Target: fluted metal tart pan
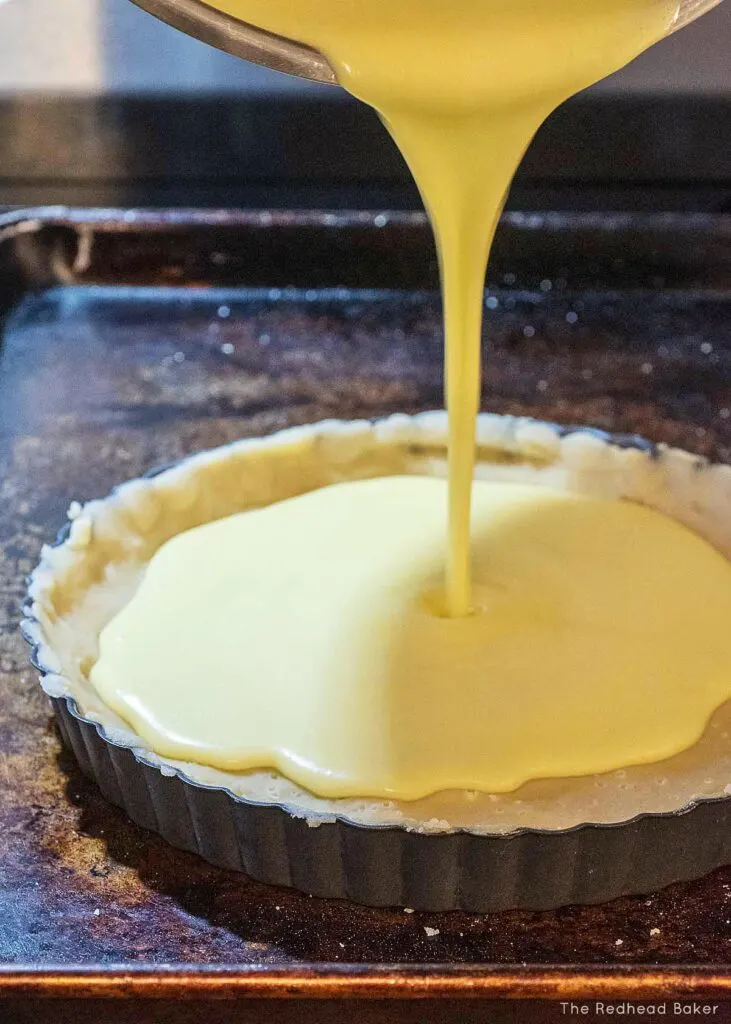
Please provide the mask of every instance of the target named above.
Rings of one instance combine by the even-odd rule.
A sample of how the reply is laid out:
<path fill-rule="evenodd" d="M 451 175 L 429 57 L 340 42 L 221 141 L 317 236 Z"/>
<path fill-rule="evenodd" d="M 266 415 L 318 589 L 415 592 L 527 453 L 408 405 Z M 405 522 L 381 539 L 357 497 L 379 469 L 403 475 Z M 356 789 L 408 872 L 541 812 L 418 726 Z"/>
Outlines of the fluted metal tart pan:
<path fill-rule="evenodd" d="M 649 893 L 676 881 L 693 879 L 731 861 L 731 800 L 726 795 L 693 799 L 673 811 L 641 813 L 618 823 L 581 823 L 568 828 L 522 828 L 500 834 L 457 827 L 440 831 L 356 822 L 334 808 L 331 815 L 308 814 L 290 804 L 247 798 L 223 786 L 203 784 L 178 766 L 167 764 L 145 749 L 141 739 L 116 735 L 98 716 L 83 713 L 73 692 L 63 686 L 63 671 L 45 633 L 42 610 L 59 565 L 67 567 L 89 543 L 79 540 L 84 513 L 79 510 L 32 575 L 23 633 L 33 649 L 32 660 L 51 699 L 62 736 L 84 772 L 140 826 L 155 831 L 173 845 L 198 854 L 215 865 L 244 872 L 263 882 L 291 886 L 317 896 L 349 899 L 372 906 L 400 905 L 422 910 L 496 911 L 509 908 L 546 909 L 573 903 L 600 903 L 625 894 Z M 532 474 L 565 473 L 568 485 L 581 487 L 611 461 L 626 486 L 658 492 L 659 480 L 669 496 L 656 500 L 679 510 L 687 497 L 688 519 L 705 514 L 722 531 L 724 509 L 707 510 L 728 491 L 731 469 L 632 437 L 611 437 L 598 431 L 572 430 L 510 417 L 482 416 L 479 433 L 482 464 L 492 463 L 501 474 L 517 471 L 522 461 Z M 268 443 L 284 452 L 289 438 L 312 458 L 333 458 L 340 474 L 344 462 L 358 463 L 363 445 L 397 446 L 406 458 L 434 466 L 443 455 L 444 419 L 438 414 L 392 418 L 381 423 L 319 424 L 197 456 L 138 481 L 164 503 L 171 493 L 170 482 L 222 467 L 228 458 L 242 460 L 237 471 L 245 481 L 248 452 L 266 453 Z M 87 506 L 92 532 L 107 502 L 128 508 L 135 496 L 126 484 L 107 499 Z"/>

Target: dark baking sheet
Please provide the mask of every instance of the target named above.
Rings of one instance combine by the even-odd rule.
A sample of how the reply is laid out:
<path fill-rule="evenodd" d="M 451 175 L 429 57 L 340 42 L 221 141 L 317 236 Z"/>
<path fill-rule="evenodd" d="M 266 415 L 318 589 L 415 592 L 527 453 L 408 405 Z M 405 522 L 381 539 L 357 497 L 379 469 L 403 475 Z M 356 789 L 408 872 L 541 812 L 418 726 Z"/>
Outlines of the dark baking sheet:
<path fill-rule="evenodd" d="M 433 247 L 422 215 L 100 211 L 54 210 L 11 214 L 0 221 L 0 301 L 4 336 L 0 362 L 0 958 L 0 992 L 78 995 L 117 993 L 282 995 L 549 996 L 564 992 L 630 995 L 725 991 L 731 951 L 731 869 L 648 897 L 542 913 L 427 915 L 365 909 L 257 884 L 168 847 L 104 802 L 61 747 L 17 629 L 25 576 L 72 501 L 103 494 L 121 480 L 198 449 L 328 416 L 373 416 L 441 404 L 441 338 Z M 513 215 L 503 224 L 489 282 L 484 408 L 636 432 L 726 461 L 731 456 L 731 219 L 707 216 Z M 170 975 L 154 971 L 170 964 L 185 965 Z M 678 973 L 684 963 L 703 968 Z"/>

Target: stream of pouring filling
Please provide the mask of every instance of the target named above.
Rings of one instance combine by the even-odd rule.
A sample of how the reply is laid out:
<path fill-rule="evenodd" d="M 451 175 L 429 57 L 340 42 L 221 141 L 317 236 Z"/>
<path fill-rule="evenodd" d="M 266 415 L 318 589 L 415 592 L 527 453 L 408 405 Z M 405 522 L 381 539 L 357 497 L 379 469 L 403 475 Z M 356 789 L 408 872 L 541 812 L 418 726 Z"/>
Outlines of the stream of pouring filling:
<path fill-rule="evenodd" d="M 445 387 L 449 424 L 449 531 L 445 602 L 448 616 L 465 616 L 472 608 L 469 537 L 475 430 L 481 387 L 481 332 L 485 271 L 493 236 L 512 177 L 537 128 L 562 101 L 619 68 L 665 34 L 677 15 L 677 0 L 331 0 L 215 0 L 209 5 L 267 30 L 308 44 L 326 55 L 344 88 L 377 110 L 408 163 L 422 195 L 434 229 L 441 267 L 445 332 Z"/>

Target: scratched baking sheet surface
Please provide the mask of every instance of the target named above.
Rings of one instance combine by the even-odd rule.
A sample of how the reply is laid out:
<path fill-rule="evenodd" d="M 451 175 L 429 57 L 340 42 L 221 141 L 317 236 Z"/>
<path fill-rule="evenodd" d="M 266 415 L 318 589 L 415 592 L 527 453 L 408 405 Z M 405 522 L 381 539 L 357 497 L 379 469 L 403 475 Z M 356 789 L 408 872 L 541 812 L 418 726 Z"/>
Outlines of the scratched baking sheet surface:
<path fill-rule="evenodd" d="M 144 217 L 104 226 L 30 229 L 21 239 L 4 243 L 6 312 L 0 374 L 0 963 L 178 963 L 225 964 L 380 963 L 725 964 L 731 951 L 731 869 L 648 897 L 624 899 L 605 906 L 488 916 L 415 914 L 322 901 L 218 870 L 139 829 L 99 796 L 62 748 L 17 630 L 25 575 L 61 523 L 69 502 L 99 496 L 126 478 L 195 450 L 325 417 L 376 416 L 439 406 L 441 395 L 441 336 L 432 269 L 424 271 L 424 289 L 415 289 L 419 272 L 402 265 L 409 232 L 428 254 L 424 224 L 405 229 L 364 220 L 358 236 L 363 255 L 358 267 L 327 260 L 328 239 L 317 248 L 304 228 L 287 235 L 287 259 L 301 271 L 289 273 L 275 258 L 281 241 L 267 242 L 267 221 L 252 226 L 236 218 L 220 238 L 196 221 L 161 234 L 158 214 L 149 236 Z M 638 433 L 720 459 L 731 459 L 731 291 L 726 291 L 725 224 L 696 225 L 690 238 L 666 224 L 660 245 L 637 252 L 639 232 L 624 220 L 638 271 L 628 276 L 615 260 L 611 273 L 580 258 L 593 227 L 572 257 L 583 269 L 574 275 L 564 253 L 572 233 L 547 224 L 539 238 L 540 262 L 527 276 L 506 242 L 492 278 L 485 358 L 485 408 Z M 528 220 L 516 233 L 538 231 Z M 240 255 L 257 252 L 256 267 Z"/>

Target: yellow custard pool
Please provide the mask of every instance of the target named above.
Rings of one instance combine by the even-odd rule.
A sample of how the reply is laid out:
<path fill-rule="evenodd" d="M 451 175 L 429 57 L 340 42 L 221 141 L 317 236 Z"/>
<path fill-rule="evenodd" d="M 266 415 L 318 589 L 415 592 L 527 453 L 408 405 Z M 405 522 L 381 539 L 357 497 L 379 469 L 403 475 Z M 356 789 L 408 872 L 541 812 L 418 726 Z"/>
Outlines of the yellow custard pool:
<path fill-rule="evenodd" d="M 319 796 L 415 800 L 443 790 L 512 791 L 531 779 L 586 775 L 669 757 L 698 740 L 712 712 L 731 695 L 731 563 L 683 525 L 642 506 L 517 483 L 475 482 L 471 523 L 474 613 L 457 619 L 444 616 L 441 586 L 447 502 L 445 480 L 417 476 L 392 476 L 331 485 L 268 507 L 241 513 L 181 534 L 157 551 L 134 598 L 101 634 L 100 658 L 91 677 L 101 697 L 160 755 L 234 771 L 270 766 Z"/>

